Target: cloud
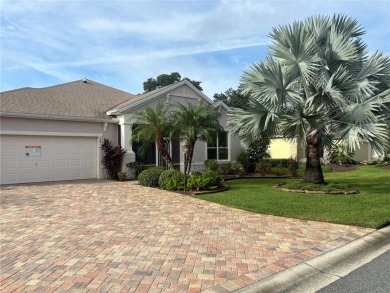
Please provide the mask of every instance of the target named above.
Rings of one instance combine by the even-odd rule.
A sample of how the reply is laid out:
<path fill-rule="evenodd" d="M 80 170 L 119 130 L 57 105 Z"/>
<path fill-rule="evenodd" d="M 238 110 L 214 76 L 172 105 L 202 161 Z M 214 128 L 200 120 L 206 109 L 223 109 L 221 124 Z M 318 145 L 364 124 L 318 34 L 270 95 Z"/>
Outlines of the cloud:
<path fill-rule="evenodd" d="M 267 36 L 273 27 L 318 13 L 330 15 L 337 13 L 344 13 L 356 18 L 366 28 L 367 34 L 364 38 L 372 51 L 379 50 L 389 53 L 390 25 L 390 1 L 245 1 L 127 1 L 123 0 L 79 1 L 1 0 L 1 7 L 1 68 L 3 75 L 2 87 L 10 87 L 14 83 L 6 72 L 17 72 L 22 79 L 24 68 L 43 72 L 36 77 L 49 76 L 61 82 L 67 82 L 74 78 L 99 78 L 97 81 L 136 93 L 142 90 L 142 80 L 166 72 L 178 71 L 184 76 L 203 81 L 203 87 L 208 93 L 224 91 L 230 87 L 236 87 L 241 73 L 254 61 L 264 58 L 265 48 L 269 41 Z M 258 53 L 252 48 L 258 48 Z"/>

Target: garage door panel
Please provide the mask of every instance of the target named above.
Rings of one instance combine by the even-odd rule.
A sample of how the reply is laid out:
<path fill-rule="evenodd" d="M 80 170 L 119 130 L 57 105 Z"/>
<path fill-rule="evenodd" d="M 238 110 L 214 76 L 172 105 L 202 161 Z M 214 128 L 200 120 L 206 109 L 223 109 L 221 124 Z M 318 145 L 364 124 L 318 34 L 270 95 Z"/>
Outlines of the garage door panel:
<path fill-rule="evenodd" d="M 1 163 L 1 168 L 2 170 L 13 169 L 19 169 L 20 167 L 20 162 L 16 160 L 2 160 Z"/>
<path fill-rule="evenodd" d="M 7 157 L 13 157 L 15 158 L 19 156 L 19 149 L 17 148 L 3 147 L 1 151 L 2 158 Z"/>
<path fill-rule="evenodd" d="M 66 160 L 62 160 L 54 159 L 53 162 L 53 168 L 68 168 L 68 161 Z"/>
<path fill-rule="evenodd" d="M 52 155 L 51 149 L 46 147 L 42 146 L 41 153 L 41 157 L 51 157 Z"/>
<path fill-rule="evenodd" d="M 53 180 L 69 180 L 68 177 L 68 175 L 66 171 L 53 171 Z"/>
<path fill-rule="evenodd" d="M 19 183 L 20 177 L 19 173 L 2 173 L 1 180 L 0 184 L 6 184 Z"/>
<path fill-rule="evenodd" d="M 43 182 L 46 181 L 51 181 L 51 171 L 49 170 L 47 171 L 43 171 L 37 172 L 37 181 Z"/>
<path fill-rule="evenodd" d="M 35 136 L 20 136 L 20 145 L 24 147 L 26 145 L 36 145 L 37 143 L 37 137 Z"/>
<path fill-rule="evenodd" d="M 36 181 L 35 172 L 33 171 L 30 172 L 26 171 L 21 171 L 21 180 L 24 182 L 34 182 Z"/>
<path fill-rule="evenodd" d="M 73 168 L 75 167 L 80 168 L 82 164 L 81 165 L 81 160 L 79 159 L 73 159 L 69 160 L 69 168 Z"/>
<path fill-rule="evenodd" d="M 87 169 L 91 169 L 97 166 L 95 165 L 97 164 L 95 164 L 89 160 L 84 160 L 86 159 L 82 160 L 82 167 Z"/>
<path fill-rule="evenodd" d="M 1 180 L 0 184 L 8 184 L 30 182 L 36 182 L 93 178 L 97 178 L 97 150 L 98 152 L 97 138 L 93 137 L 65 137 L 43 136 L 28 136 L 0 135 L 1 147 Z M 39 146 L 40 150 L 33 156 L 27 157 L 25 154 L 26 150 L 26 146 Z"/>
<path fill-rule="evenodd" d="M 37 165 L 39 169 L 46 168 L 50 168 L 51 166 L 51 160 L 37 160 Z"/>
<path fill-rule="evenodd" d="M 74 138 L 62 137 L 52 137 L 52 139 L 51 143 L 53 147 L 60 147 L 66 145 L 68 140 L 72 140 Z"/>
<path fill-rule="evenodd" d="M 29 161 L 25 160 L 21 160 L 23 161 L 20 161 L 20 167 L 22 170 L 27 169 L 34 169 L 35 167 L 35 161 L 31 160 Z"/>
<path fill-rule="evenodd" d="M 37 144 L 40 145 L 47 147 L 49 147 L 51 145 L 52 139 L 51 137 L 43 136 L 39 136 L 41 137 L 37 137 Z"/>
<path fill-rule="evenodd" d="M 72 149 L 73 148 L 69 149 L 69 156 L 79 156 L 81 155 L 81 151 L 80 148 L 76 148 Z"/>
<path fill-rule="evenodd" d="M 68 156 L 68 154 L 67 149 L 63 148 L 54 148 L 52 151 L 52 155 L 55 156 Z"/>
<path fill-rule="evenodd" d="M 83 173 L 79 170 L 75 171 L 69 171 L 69 177 L 72 179 L 82 179 L 81 173 Z"/>

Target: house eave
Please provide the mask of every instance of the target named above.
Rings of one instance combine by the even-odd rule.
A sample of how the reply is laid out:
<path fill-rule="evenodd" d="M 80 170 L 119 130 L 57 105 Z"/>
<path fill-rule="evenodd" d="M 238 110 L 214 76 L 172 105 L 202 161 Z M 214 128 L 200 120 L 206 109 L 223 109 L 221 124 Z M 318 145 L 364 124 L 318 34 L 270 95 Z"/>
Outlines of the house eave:
<path fill-rule="evenodd" d="M 50 115 L 38 114 L 20 113 L 0 112 L 0 117 L 14 118 L 35 119 L 53 120 L 68 121 L 89 122 L 98 122 L 117 123 L 120 121 L 119 120 L 115 118 L 102 118 L 88 117 L 68 116 Z"/>
<path fill-rule="evenodd" d="M 125 113 L 125 112 L 142 104 L 152 100 L 157 97 L 166 94 L 175 89 L 185 84 L 186 85 L 196 92 L 203 98 L 211 105 L 213 104 L 213 101 L 200 91 L 193 85 L 187 80 L 183 80 L 183 81 L 176 83 L 171 86 L 152 95 L 146 97 L 142 99 L 124 107 L 117 109 L 113 109 L 109 111 L 106 112 L 107 115 L 120 115 Z"/>

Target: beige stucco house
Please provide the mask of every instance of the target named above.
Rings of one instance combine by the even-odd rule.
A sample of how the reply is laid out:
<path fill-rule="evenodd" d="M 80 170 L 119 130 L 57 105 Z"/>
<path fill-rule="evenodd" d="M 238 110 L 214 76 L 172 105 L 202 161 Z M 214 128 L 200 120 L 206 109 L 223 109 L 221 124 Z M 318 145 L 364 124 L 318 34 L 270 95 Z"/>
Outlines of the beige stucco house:
<path fill-rule="evenodd" d="M 1 171 L 0 184 L 8 184 L 98 178 L 106 178 L 101 164 L 102 154 L 99 146 L 105 137 L 115 144 L 120 144 L 127 152 L 123 164 L 135 160 L 137 155 L 137 145 L 131 143 L 132 129 L 131 118 L 134 113 L 142 111 L 147 107 L 152 107 L 161 101 L 170 106 L 176 103 L 189 104 L 211 104 L 221 112 L 220 124 L 227 131 L 215 145 L 208 145 L 204 142 L 197 142 L 193 161 L 195 166 L 202 166 L 206 159 L 214 158 L 223 161 L 234 161 L 241 150 L 238 140 L 229 133 L 226 120 L 227 105 L 220 103 L 214 103 L 205 95 L 186 80 L 138 96 L 86 79 L 44 88 L 23 88 L 0 93 L 1 100 L 0 123 Z M 179 141 L 166 142 L 176 165 L 183 166 L 183 155 Z M 162 165 L 163 163 L 155 148 L 151 148 L 146 157 L 137 159 L 143 160 L 147 165 Z"/>
<path fill-rule="evenodd" d="M 277 137 L 270 140 L 269 152 L 272 158 L 277 159 L 289 158 L 293 158 L 298 160 L 302 162 L 306 160 L 305 151 L 303 147 L 299 146 L 297 142 L 293 142 L 286 140 L 281 137 Z M 374 160 L 382 159 L 382 157 L 375 152 L 371 147 L 369 143 L 363 142 L 355 152 L 353 159 L 358 162 L 369 160 L 369 161 Z"/>

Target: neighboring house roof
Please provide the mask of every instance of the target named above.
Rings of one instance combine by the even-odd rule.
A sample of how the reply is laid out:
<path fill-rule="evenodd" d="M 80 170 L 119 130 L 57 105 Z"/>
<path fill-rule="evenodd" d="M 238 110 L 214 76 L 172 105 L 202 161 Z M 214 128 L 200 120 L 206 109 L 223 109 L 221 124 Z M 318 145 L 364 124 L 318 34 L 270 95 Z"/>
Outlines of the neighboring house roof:
<path fill-rule="evenodd" d="M 221 101 L 218 101 L 214 103 L 211 105 L 215 108 L 222 108 L 226 111 L 229 111 L 230 109 L 230 107 L 225 104 L 225 103 Z"/>
<path fill-rule="evenodd" d="M 1 92 L 0 97 L 1 115 L 7 114 L 21 117 L 25 114 L 40 116 L 68 117 L 98 119 L 112 119 L 105 113 L 111 108 L 126 101 L 130 101 L 136 97 L 129 93 L 86 79 L 76 81 L 59 85 L 43 88 L 23 88 L 9 91 Z"/>

